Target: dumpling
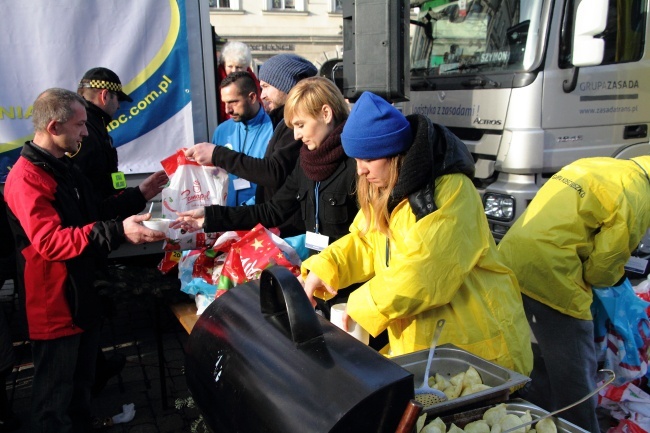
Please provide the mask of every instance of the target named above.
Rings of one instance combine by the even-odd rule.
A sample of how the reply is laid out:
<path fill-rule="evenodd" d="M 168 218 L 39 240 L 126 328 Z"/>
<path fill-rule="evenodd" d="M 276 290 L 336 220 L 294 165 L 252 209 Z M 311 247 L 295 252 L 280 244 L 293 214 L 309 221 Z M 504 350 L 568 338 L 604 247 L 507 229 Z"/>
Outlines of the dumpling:
<path fill-rule="evenodd" d="M 465 372 L 462 372 L 457 374 L 450 379 L 450 381 L 452 385 L 456 385 L 460 384 L 462 387 L 464 376 L 465 376 Z"/>
<path fill-rule="evenodd" d="M 513 414 L 507 414 L 501 418 L 497 423 L 501 426 L 502 432 L 516 427 L 521 425 L 522 423 L 520 419 L 517 415 Z M 513 433 L 525 433 L 525 427 L 520 428 L 522 429 L 513 430 Z"/>
<path fill-rule="evenodd" d="M 418 417 L 418 419 L 416 423 L 416 432 L 420 432 L 424 426 L 425 422 L 426 422 L 427 414 L 425 413 Z"/>
<path fill-rule="evenodd" d="M 447 433 L 463 433 L 465 432 L 454 424 L 452 423 Z"/>
<path fill-rule="evenodd" d="M 470 387 L 465 387 L 461 393 L 461 396 L 469 395 L 472 394 L 488 389 L 492 388 L 491 387 L 480 383 L 476 384 L 472 384 Z"/>
<path fill-rule="evenodd" d="M 520 417 L 522 424 L 525 424 L 532 421 L 532 417 L 529 410 L 526 410 L 525 414 Z M 530 424 L 525 427 L 526 432 L 530 431 L 531 427 L 531 425 Z"/>
<path fill-rule="evenodd" d="M 551 418 L 545 418 L 538 422 L 535 427 L 537 432 L 538 433 L 557 433 L 557 428 L 554 422 Z"/>
<path fill-rule="evenodd" d="M 463 378 L 463 387 L 468 388 L 475 384 L 482 384 L 483 382 L 477 370 L 473 366 L 469 366 L 469 368 L 467 369 Z"/>
<path fill-rule="evenodd" d="M 427 424 L 421 431 L 420 429 L 420 433 L 445 433 L 445 432 L 440 430 L 440 428 L 432 423 Z"/>
<path fill-rule="evenodd" d="M 462 380 L 455 385 L 453 383 L 443 391 L 446 396 L 447 396 L 448 400 L 451 400 L 459 397 L 462 391 Z"/>
<path fill-rule="evenodd" d="M 488 424 L 491 427 L 497 424 L 502 417 L 506 415 L 506 405 L 503 403 L 489 409 L 483 414 L 483 418 Z"/>
<path fill-rule="evenodd" d="M 427 424 L 429 425 L 426 426 L 434 425 L 438 427 L 441 432 L 442 433 L 446 433 L 446 426 L 445 424 L 439 416 Z"/>
<path fill-rule="evenodd" d="M 486 421 L 482 420 L 478 420 L 467 424 L 464 429 L 465 433 L 490 433 L 490 428 Z"/>
<path fill-rule="evenodd" d="M 438 389 L 442 391 L 448 387 L 450 386 L 450 382 L 442 375 L 438 373 L 436 373 L 435 378 L 435 386 L 432 385 L 433 388 Z"/>

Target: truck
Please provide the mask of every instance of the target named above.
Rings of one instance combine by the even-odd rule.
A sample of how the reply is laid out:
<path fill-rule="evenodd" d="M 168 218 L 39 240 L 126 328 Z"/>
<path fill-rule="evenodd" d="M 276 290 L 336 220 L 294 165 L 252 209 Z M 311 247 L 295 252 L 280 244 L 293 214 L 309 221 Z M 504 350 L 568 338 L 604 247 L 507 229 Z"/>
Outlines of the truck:
<path fill-rule="evenodd" d="M 29 1 L 1 0 L 0 26 L 5 37 L 0 39 L 0 75 L 3 79 L 0 88 L 0 189 L 24 142 L 32 138 L 31 106 L 39 93 L 52 86 L 75 90 L 85 71 L 98 66 L 106 67 L 116 72 L 120 78 L 125 92 L 132 97 L 134 103 L 124 104 L 107 127 L 117 148 L 120 166 L 129 186 L 136 186 L 151 173 L 162 168 L 160 161 L 173 154 L 181 147 L 188 147 L 197 142 L 208 141 L 217 123 L 214 30 L 210 24 L 208 2 L 204 0 L 117 0 L 105 1 L 67 0 L 64 6 L 45 0 Z M 125 245 L 112 255 L 118 256 L 161 252 L 161 245 L 157 243 L 140 246 Z"/>
<path fill-rule="evenodd" d="M 355 0 L 344 4 L 343 92 L 353 100 L 364 90 L 371 90 L 396 103 L 405 114 L 418 113 L 448 127 L 466 143 L 476 162 L 475 186 L 481 194 L 491 231 L 498 242 L 534 197 L 540 186 L 562 167 L 579 158 L 601 156 L 628 158 L 650 153 L 648 126 L 650 119 L 650 65 L 645 43 L 648 26 L 648 3 L 631 0 L 409 0 Z M 379 54 L 384 62 L 376 62 Z"/>

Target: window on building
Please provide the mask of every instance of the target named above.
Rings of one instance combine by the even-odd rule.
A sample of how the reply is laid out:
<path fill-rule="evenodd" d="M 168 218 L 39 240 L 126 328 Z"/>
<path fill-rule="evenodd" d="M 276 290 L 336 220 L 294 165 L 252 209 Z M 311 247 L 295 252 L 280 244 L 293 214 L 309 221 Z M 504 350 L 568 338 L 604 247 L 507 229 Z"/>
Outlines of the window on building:
<path fill-rule="evenodd" d="M 330 13 L 342 13 L 342 0 L 330 0 L 331 8 Z"/>
<path fill-rule="evenodd" d="M 240 10 L 240 0 L 209 0 L 209 4 L 210 8 L 221 9 L 236 10 Z"/>
<path fill-rule="evenodd" d="M 268 10 L 273 11 L 305 11 L 305 0 L 267 0 L 267 6 Z"/>

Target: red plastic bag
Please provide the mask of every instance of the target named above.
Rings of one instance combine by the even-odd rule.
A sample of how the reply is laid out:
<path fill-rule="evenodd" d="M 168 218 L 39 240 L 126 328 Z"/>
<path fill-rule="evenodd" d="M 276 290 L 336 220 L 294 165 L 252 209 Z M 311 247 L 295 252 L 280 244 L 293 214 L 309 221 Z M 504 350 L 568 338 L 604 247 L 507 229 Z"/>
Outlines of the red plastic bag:
<path fill-rule="evenodd" d="M 621 420 L 617 426 L 608 430 L 607 433 L 649 433 L 642 428 L 634 422 L 630 420 Z"/>
<path fill-rule="evenodd" d="M 218 290 L 227 290 L 239 284 L 259 278 L 261 271 L 272 265 L 279 265 L 291 270 L 294 275 L 298 275 L 301 261 L 293 248 L 287 243 L 271 231 L 258 224 L 238 241 L 232 244 L 222 270 L 218 285 Z"/>
<path fill-rule="evenodd" d="M 622 386 L 614 386 L 610 385 L 599 392 L 598 401 L 598 406 L 608 412 L 611 417 L 619 421 L 619 425 L 612 429 L 608 430 L 608 433 L 632 432 L 637 433 L 646 432 L 650 427 L 650 395 L 637 386 L 632 383 L 628 383 Z"/>
<path fill-rule="evenodd" d="M 157 267 L 159 271 L 163 274 L 167 274 L 174 269 L 177 268 L 179 263 L 181 259 L 181 251 L 166 251 L 163 257 Z"/>

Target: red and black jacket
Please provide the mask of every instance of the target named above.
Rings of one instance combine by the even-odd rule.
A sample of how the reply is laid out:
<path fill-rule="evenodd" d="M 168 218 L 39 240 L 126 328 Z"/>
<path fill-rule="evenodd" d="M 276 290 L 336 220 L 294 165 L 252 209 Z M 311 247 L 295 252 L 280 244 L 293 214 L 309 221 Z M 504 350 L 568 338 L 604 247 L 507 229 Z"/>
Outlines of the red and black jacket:
<path fill-rule="evenodd" d="M 58 159 L 32 142 L 26 142 L 20 157 L 8 175 L 4 191 L 8 209 L 8 216 L 16 244 L 18 272 L 16 282 L 24 305 L 30 338 L 38 340 L 53 339 L 75 334 L 98 323 L 100 311 L 96 290 L 93 285 L 96 263 L 120 245 L 124 239 L 122 221 L 114 219 L 116 206 L 113 202 L 119 195 L 100 203 L 91 189 L 88 179 L 65 157 Z"/>

